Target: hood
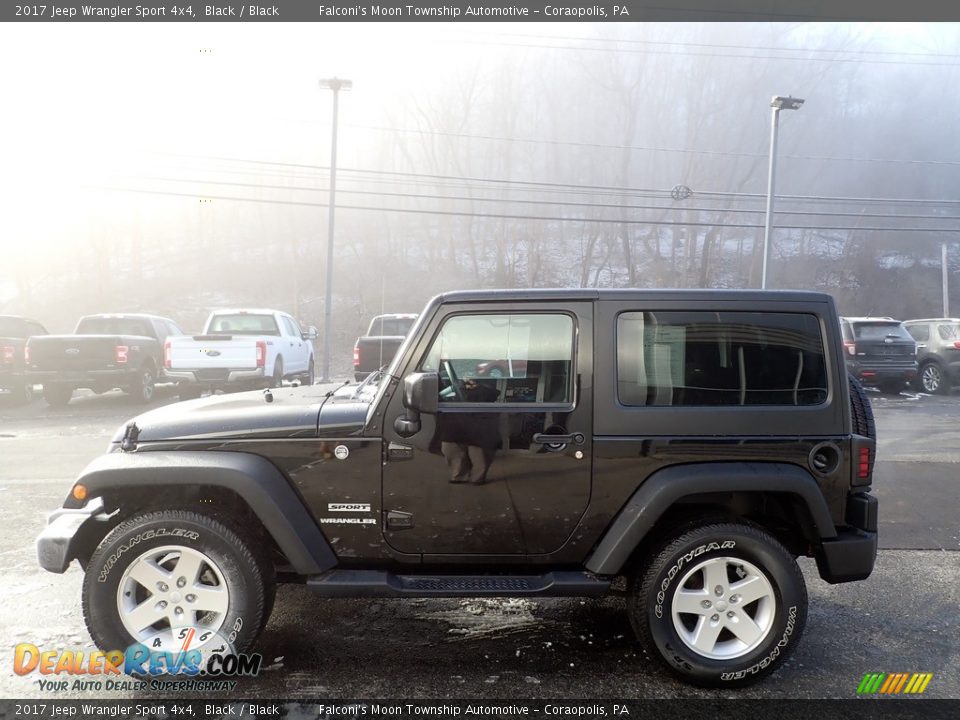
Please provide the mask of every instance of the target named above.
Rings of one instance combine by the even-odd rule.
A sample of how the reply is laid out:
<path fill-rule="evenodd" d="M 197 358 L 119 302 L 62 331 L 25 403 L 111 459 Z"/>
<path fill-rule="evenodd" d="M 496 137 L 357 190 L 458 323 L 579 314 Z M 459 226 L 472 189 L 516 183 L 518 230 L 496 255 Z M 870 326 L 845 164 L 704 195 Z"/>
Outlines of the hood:
<path fill-rule="evenodd" d="M 167 440 L 240 439 L 317 437 L 321 409 L 328 400 L 328 388 L 319 386 L 307 386 L 271 390 L 273 402 L 266 402 L 263 390 L 213 396 L 196 400 L 175 403 L 140 415 L 125 423 L 113 438 L 113 442 L 120 442 L 128 426 L 134 422 L 138 428 L 137 441 L 144 442 Z M 352 400 L 343 404 L 328 416 L 334 425 L 356 429 L 362 426 L 366 416 L 367 404 Z"/>

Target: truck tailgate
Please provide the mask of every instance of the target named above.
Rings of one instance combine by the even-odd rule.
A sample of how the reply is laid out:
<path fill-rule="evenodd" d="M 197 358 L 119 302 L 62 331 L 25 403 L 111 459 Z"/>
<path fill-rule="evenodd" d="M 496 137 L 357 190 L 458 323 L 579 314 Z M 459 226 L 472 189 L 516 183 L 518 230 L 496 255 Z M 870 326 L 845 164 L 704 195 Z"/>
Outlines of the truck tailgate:
<path fill-rule="evenodd" d="M 31 369 L 47 371 L 88 370 L 111 368 L 116 364 L 116 346 L 122 344 L 120 338 L 114 336 L 92 335 L 49 335 L 32 337 L 29 342 Z"/>
<path fill-rule="evenodd" d="M 257 347 L 254 339 L 221 335 L 200 336 L 171 338 L 169 342 L 169 369 L 176 370 L 256 369 L 257 365 Z"/>

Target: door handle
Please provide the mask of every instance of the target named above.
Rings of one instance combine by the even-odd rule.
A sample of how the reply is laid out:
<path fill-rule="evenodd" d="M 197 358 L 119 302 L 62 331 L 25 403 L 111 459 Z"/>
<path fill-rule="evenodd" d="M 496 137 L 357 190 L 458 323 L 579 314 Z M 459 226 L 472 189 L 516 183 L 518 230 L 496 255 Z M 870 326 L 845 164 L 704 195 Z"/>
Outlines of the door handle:
<path fill-rule="evenodd" d="M 583 444 L 585 440 L 583 433 L 561 434 L 536 433 L 532 437 L 532 442 L 552 446 L 558 446 L 570 443 Z"/>

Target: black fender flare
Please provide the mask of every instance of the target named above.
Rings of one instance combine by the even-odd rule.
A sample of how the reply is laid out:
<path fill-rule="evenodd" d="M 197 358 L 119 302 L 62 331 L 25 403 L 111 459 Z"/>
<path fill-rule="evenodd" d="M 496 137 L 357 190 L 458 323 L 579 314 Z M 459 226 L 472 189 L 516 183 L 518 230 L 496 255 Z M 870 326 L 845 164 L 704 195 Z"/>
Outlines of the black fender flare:
<path fill-rule="evenodd" d="M 87 498 L 97 497 L 112 489 L 124 488 L 151 489 L 179 486 L 212 486 L 226 489 L 236 493 L 259 519 L 296 571 L 304 575 L 318 574 L 337 566 L 337 559 L 315 520 L 299 495 L 277 467 L 261 456 L 242 452 L 180 451 L 158 451 L 134 453 L 108 453 L 91 462 L 75 481 L 87 487 Z M 80 506 L 69 495 L 64 507 Z"/>
<path fill-rule="evenodd" d="M 677 501 L 687 496 L 721 492 L 760 492 L 790 494 L 798 497 L 806 507 L 821 539 L 835 538 L 837 534 L 828 506 L 816 481 L 811 474 L 798 466 L 785 463 L 743 463 L 712 463 L 670 466 L 654 473 L 636 490 L 618 514 L 585 563 L 587 569 L 599 575 L 614 575 L 619 573 L 632 553 L 661 516 Z"/>

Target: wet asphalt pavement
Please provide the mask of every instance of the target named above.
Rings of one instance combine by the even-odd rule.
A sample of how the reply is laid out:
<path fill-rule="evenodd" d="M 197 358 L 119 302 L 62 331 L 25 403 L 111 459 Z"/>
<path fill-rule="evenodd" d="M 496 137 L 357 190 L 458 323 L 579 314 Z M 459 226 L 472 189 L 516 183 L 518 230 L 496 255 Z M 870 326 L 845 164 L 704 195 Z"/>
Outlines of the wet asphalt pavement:
<path fill-rule="evenodd" d="M 881 550 L 874 574 L 865 582 L 831 586 L 820 580 L 813 561 L 802 560 L 811 599 L 805 636 L 787 663 L 765 682 L 741 691 L 706 691 L 679 683 L 637 648 L 620 599 L 330 600 L 317 598 L 302 586 L 281 586 L 273 614 L 256 650 L 264 655 L 267 668 L 258 678 L 244 679 L 230 695 L 247 697 L 406 698 L 672 698 L 677 697 L 850 698 L 866 672 L 933 672 L 927 696 L 960 699 L 960 398 L 905 395 L 895 398 L 873 395 L 880 439 L 874 491 L 881 503 Z M 121 393 L 77 397 L 66 409 L 49 409 L 41 399 L 19 409 L 0 404 L 0 566 L 0 600 L 6 612 L 0 614 L 0 697 L 45 697 L 34 676 L 20 677 L 13 672 L 13 646 L 26 641 L 44 648 L 93 649 L 82 621 L 79 604 L 81 572 L 75 565 L 63 576 L 42 572 L 36 564 L 33 542 L 49 511 L 60 505 L 78 470 L 104 449 L 115 429 L 138 410 Z M 80 692 L 45 695 L 59 699 L 88 696 L 135 697 L 139 692 Z M 155 405 L 175 401 L 170 390 L 161 388 Z"/>

